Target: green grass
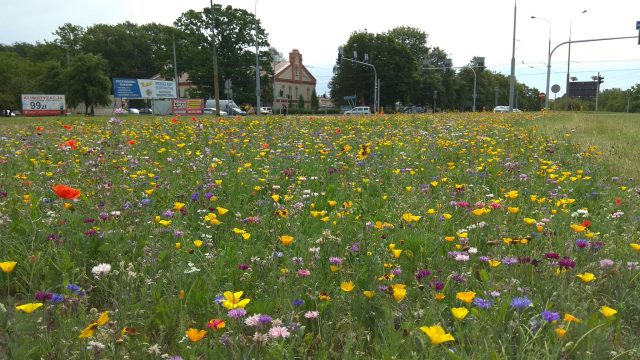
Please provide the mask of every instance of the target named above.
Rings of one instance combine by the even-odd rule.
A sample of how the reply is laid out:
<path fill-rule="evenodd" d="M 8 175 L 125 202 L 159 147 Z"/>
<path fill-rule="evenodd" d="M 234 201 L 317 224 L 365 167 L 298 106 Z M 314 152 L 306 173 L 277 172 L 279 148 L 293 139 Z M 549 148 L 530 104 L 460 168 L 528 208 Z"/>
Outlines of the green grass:
<path fill-rule="evenodd" d="M 225 118 L 160 117 L 7 119 L 0 122 L 0 262 L 16 261 L 15 270 L 0 275 L 0 354 L 7 358 L 158 358 L 163 354 L 194 358 L 331 358 L 574 359 L 635 359 L 640 355 L 639 253 L 632 245 L 640 243 L 636 147 L 638 117 L 602 114 L 484 114 L 391 115 L 366 117 L 312 116 Z M 247 314 L 238 319 L 216 301 L 226 292 L 243 291 Z M 420 327 L 440 325 L 456 339 L 434 346 Z M 60 199 L 51 188 L 58 183 L 81 189 L 77 200 Z M 456 297 L 467 290 L 490 303 L 466 303 Z M 42 301 L 43 306 L 29 315 L 17 310 L 15 306 Z M 464 320 L 455 320 L 451 308 L 466 307 L 470 312 Z M 513 299 L 527 297 L 533 305 L 519 310 L 512 306 Z M 99 277 L 91 273 L 97 264 L 110 264 L 111 271 Z M 189 328 L 208 331 L 201 340 L 186 338 Z M 261 326 L 244 322 L 256 314 L 267 315 Z M 216 330 L 206 327 L 212 319 L 224 320 L 226 327 Z M 80 338 L 81 331 L 89 326 L 95 330 L 90 338 Z M 586 283 L 576 275 L 593 273 L 596 280 Z M 600 311 L 605 305 L 618 312 L 607 318 Z M 295 238 L 289 246 L 279 241 L 282 234 Z M 105 324 L 95 323 L 103 311 L 110 316 Z M 562 319 L 567 312 L 582 320 L 578 323 Z M 341 289 L 347 281 L 355 284 L 352 292 Z M 544 317 L 557 315 L 560 319 L 549 323 Z M 77 148 L 61 145 L 75 139 Z"/>

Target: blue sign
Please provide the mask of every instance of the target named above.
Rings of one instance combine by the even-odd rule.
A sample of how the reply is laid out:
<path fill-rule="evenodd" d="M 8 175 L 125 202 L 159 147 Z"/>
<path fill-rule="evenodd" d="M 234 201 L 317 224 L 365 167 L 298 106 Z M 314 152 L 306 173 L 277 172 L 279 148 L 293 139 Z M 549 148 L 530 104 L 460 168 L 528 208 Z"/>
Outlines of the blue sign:
<path fill-rule="evenodd" d="M 114 78 L 113 81 L 114 97 L 119 98 L 130 98 L 128 99 L 137 98 L 142 98 L 141 91 L 137 79 Z"/>
<path fill-rule="evenodd" d="M 636 24 L 636 30 L 640 30 L 640 21 L 637 21 Z"/>

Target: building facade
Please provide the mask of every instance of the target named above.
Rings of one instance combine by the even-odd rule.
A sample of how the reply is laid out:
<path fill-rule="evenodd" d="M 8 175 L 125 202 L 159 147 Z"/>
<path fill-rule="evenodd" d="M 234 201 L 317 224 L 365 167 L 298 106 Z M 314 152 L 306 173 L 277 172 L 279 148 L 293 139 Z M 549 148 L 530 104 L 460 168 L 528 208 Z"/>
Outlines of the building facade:
<path fill-rule="evenodd" d="M 316 79 L 307 69 L 302 62 L 302 56 L 297 49 L 293 49 L 289 54 L 289 61 L 280 61 L 274 65 L 273 99 L 274 98 L 272 107 L 274 112 L 281 112 L 288 108 L 298 107 L 300 96 L 304 101 L 304 108 L 311 108 L 311 101 L 316 85 Z"/>

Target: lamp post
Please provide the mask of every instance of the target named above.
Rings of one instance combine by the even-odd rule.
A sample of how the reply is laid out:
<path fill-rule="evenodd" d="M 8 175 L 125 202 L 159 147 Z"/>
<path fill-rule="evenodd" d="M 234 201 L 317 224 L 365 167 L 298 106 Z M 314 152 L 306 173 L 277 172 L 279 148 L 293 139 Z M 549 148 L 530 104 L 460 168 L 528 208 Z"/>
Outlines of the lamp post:
<path fill-rule="evenodd" d="M 255 24 L 256 48 L 256 96 L 257 100 L 256 105 L 256 110 L 255 112 L 258 117 L 260 114 L 261 99 L 260 88 L 260 78 L 259 55 L 259 50 L 258 31 L 257 26 L 258 22 L 257 13 L 257 4 L 259 0 L 256 0 L 254 4 L 254 13 L 256 20 Z"/>
<path fill-rule="evenodd" d="M 548 109 L 549 107 L 549 88 L 550 84 L 551 54 L 551 22 L 547 19 L 539 17 L 533 16 L 531 16 L 532 19 L 536 19 L 541 20 L 547 22 L 549 26 L 548 45 L 548 50 L 547 73 L 546 86 L 545 99 L 545 108 Z"/>
<path fill-rule="evenodd" d="M 572 24 L 575 19 L 579 16 L 587 12 L 587 10 L 586 9 L 581 12 L 573 17 L 570 22 L 569 32 L 568 55 L 567 65 L 566 86 L 566 95 L 565 110 L 569 111 L 568 110 L 569 98 L 569 93 L 570 71 L 570 62 L 571 46 Z"/>
<path fill-rule="evenodd" d="M 515 50 L 516 30 L 517 8 L 517 3 L 514 1 L 513 32 L 512 54 L 511 65 L 510 83 L 509 102 L 509 112 L 512 112 L 514 107 L 515 87 Z"/>

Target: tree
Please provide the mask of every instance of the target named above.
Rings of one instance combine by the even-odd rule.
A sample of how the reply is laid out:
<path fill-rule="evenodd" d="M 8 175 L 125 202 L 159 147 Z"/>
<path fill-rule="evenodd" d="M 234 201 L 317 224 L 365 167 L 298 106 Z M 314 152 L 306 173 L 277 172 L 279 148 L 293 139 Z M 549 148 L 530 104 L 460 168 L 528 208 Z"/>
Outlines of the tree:
<path fill-rule="evenodd" d="M 59 27 L 53 34 L 59 37 L 53 41 L 66 51 L 66 64 L 69 64 L 70 58 L 76 54 L 80 51 L 81 43 L 83 37 L 86 30 L 81 26 L 74 25 L 70 23 L 66 23 Z"/>
<path fill-rule="evenodd" d="M 315 111 L 317 111 L 319 108 L 319 100 L 317 95 L 315 89 L 313 89 L 311 95 L 311 109 Z"/>
<path fill-rule="evenodd" d="M 15 52 L 9 51 L 0 52 L 0 109 L 16 109 L 20 108 L 21 102 L 21 94 L 26 94 L 34 92 L 35 85 L 35 81 L 38 71 L 37 67 L 29 60 L 24 58 Z"/>
<path fill-rule="evenodd" d="M 268 48 L 269 44 L 266 33 L 254 15 L 243 9 L 236 9 L 230 6 L 223 7 L 217 4 L 212 8 L 206 8 L 201 11 L 190 10 L 182 14 L 175 22 L 175 27 L 179 29 L 183 37 L 184 41 L 181 47 L 178 61 L 184 71 L 188 73 L 191 81 L 200 89 L 202 94 L 213 98 L 213 79 L 212 56 L 213 50 L 210 30 L 213 24 L 218 58 L 219 79 L 220 83 L 228 79 L 232 80 L 234 99 L 238 103 L 251 103 L 255 101 L 255 63 L 256 55 L 254 51 L 257 42 L 261 48 Z M 259 52 L 260 66 L 264 70 L 261 76 L 261 91 L 270 86 L 269 77 L 273 75 L 273 71 L 271 67 L 271 53 L 267 50 Z"/>
<path fill-rule="evenodd" d="M 109 78 L 107 74 L 107 62 L 101 56 L 91 54 L 81 53 L 72 59 L 65 73 L 66 91 L 66 101 L 71 107 L 75 107 L 81 103 L 84 103 L 86 114 L 94 115 L 94 106 L 101 105 L 107 105 L 109 102 L 109 94 L 111 86 Z"/>
<path fill-rule="evenodd" d="M 298 101 L 297 106 L 299 109 L 304 109 L 305 107 L 305 101 L 303 96 L 302 93 L 299 97 Z"/>

